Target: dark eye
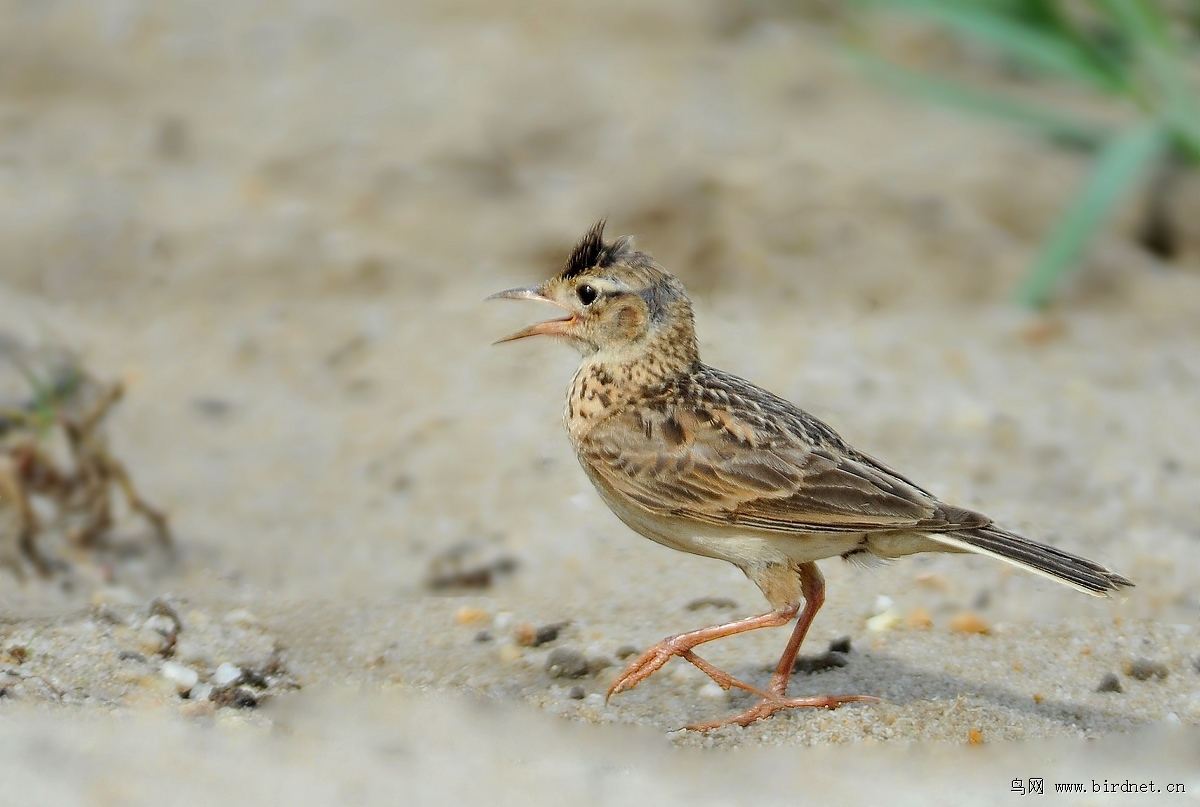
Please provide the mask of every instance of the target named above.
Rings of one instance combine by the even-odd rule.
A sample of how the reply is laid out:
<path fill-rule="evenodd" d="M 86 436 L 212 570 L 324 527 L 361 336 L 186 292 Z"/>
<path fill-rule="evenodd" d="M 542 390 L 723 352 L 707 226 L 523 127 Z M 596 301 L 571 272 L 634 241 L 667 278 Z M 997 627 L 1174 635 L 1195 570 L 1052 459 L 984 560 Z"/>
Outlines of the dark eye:
<path fill-rule="evenodd" d="M 577 289 L 577 295 L 584 306 L 587 306 L 594 302 L 598 295 L 598 293 L 595 288 L 588 284 L 584 284 Z"/>

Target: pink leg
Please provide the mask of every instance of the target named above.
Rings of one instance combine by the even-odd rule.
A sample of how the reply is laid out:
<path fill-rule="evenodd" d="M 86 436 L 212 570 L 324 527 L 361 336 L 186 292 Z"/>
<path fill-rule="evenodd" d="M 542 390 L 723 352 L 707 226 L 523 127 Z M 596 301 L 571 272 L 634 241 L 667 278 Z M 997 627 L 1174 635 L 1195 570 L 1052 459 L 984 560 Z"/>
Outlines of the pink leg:
<path fill-rule="evenodd" d="M 797 708 L 820 708 L 833 709 L 847 702 L 880 702 L 876 697 L 855 695 L 843 696 L 819 696 L 803 698 L 786 698 L 788 682 L 800 648 L 817 612 L 824 603 L 825 597 L 823 578 L 815 564 L 810 562 L 800 566 L 801 588 L 804 598 L 804 607 L 800 615 L 765 693 L 761 693 L 763 700 L 743 713 L 721 720 L 689 726 L 691 730 L 706 731 L 734 723 L 744 727 L 784 709 Z M 753 691 L 748 687 L 740 687 Z"/>
<path fill-rule="evenodd" d="M 631 689 L 659 669 L 674 656 L 681 656 L 695 665 L 726 690 L 733 686 L 767 697 L 760 690 L 733 678 L 692 653 L 692 649 L 704 643 L 760 628 L 783 626 L 800 610 L 797 604 L 774 611 L 669 637 L 656 644 L 631 663 L 609 689 L 606 697 L 611 698 L 614 694 Z"/>

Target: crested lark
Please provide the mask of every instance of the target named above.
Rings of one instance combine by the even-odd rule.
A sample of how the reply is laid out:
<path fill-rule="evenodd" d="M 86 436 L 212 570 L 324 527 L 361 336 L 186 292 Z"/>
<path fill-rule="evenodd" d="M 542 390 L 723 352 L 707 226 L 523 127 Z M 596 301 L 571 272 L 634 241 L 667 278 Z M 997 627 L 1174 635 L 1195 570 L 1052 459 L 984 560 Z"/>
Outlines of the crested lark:
<path fill-rule="evenodd" d="M 643 653 L 612 683 L 608 696 L 634 687 L 677 655 L 695 665 L 725 689 L 736 687 L 759 696 L 759 702 L 741 714 L 690 728 L 706 730 L 734 722 L 744 726 L 782 709 L 801 707 L 835 708 L 845 702 L 878 700 L 868 696 L 787 697 L 786 687 L 802 641 L 824 598 L 824 583 L 815 561 L 834 556 L 892 558 L 927 551 L 979 553 L 1000 559 L 1100 597 L 1133 583 L 1094 562 L 1006 531 L 981 514 L 943 502 L 878 461 L 846 444 L 830 427 L 770 392 L 700 362 L 690 301 L 681 283 L 625 238 L 604 241 L 602 219 L 577 244 L 560 273 L 539 286 L 502 291 L 490 297 L 550 302 L 568 312 L 564 318 L 537 323 L 499 341 L 544 334 L 568 341 L 584 355 L 567 395 L 564 422 L 580 463 L 606 504 L 633 531 L 671 548 L 734 563 L 759 587 L 773 609 L 766 613 L 669 637 Z M 785 625 L 799 614 L 797 623 L 765 691 L 717 669 L 693 651 L 700 644 L 754 629 Z"/>

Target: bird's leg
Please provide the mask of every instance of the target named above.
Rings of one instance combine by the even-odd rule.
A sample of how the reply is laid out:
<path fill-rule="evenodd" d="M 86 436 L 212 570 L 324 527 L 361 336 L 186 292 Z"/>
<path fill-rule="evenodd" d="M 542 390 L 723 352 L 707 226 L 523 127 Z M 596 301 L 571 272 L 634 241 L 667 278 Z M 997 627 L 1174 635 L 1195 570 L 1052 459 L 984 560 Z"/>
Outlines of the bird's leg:
<path fill-rule="evenodd" d="M 632 688 L 655 672 L 674 656 L 680 656 L 692 663 L 708 675 L 725 690 L 735 686 L 767 698 L 767 693 L 733 678 L 692 653 L 693 649 L 703 643 L 761 628 L 783 626 L 799 611 L 799 603 L 778 610 L 669 637 L 656 644 L 631 663 L 609 689 L 606 698 Z"/>
<path fill-rule="evenodd" d="M 825 599 L 824 581 L 816 564 L 811 562 L 800 565 L 801 588 L 804 598 L 804 606 L 761 702 L 740 714 L 717 721 L 689 726 L 691 730 L 706 731 L 734 723 L 743 727 L 783 709 L 807 707 L 833 709 L 847 702 L 879 702 L 878 698 L 857 695 L 841 696 L 820 696 L 797 698 L 786 698 L 787 685 L 801 645 L 812 622 Z"/>

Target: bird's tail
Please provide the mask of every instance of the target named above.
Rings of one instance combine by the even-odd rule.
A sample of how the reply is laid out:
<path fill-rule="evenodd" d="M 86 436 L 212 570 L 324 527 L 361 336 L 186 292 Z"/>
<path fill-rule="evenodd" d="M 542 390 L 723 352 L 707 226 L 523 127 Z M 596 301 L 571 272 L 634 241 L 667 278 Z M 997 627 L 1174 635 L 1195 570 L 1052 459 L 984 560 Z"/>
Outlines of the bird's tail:
<path fill-rule="evenodd" d="M 1051 546 L 1039 543 L 991 525 L 955 532 L 927 534 L 929 538 L 948 547 L 993 557 L 1066 584 L 1094 596 L 1104 596 L 1134 585 L 1130 580 L 1094 562 Z"/>

